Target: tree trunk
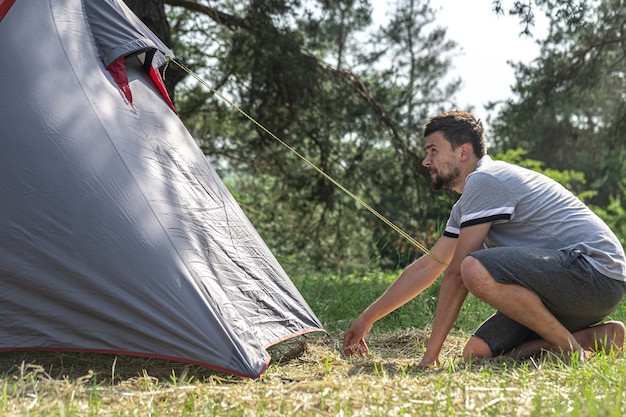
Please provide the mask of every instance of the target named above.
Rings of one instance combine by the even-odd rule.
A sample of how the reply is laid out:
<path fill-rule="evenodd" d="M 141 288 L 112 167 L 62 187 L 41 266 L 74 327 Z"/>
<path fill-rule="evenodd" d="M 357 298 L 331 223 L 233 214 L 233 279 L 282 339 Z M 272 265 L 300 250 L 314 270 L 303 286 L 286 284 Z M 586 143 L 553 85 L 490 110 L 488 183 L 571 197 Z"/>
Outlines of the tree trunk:
<path fill-rule="evenodd" d="M 164 0 L 124 0 L 131 10 L 165 43 L 170 47 L 170 30 L 164 7 Z"/>
<path fill-rule="evenodd" d="M 170 28 L 165 11 L 164 4 L 164 0 L 124 0 L 128 7 L 160 38 L 166 45 L 171 47 L 171 43 Z M 168 65 L 167 74 L 164 81 L 169 95 L 174 103 L 174 94 L 176 85 L 186 76 L 186 73 L 176 65 Z"/>

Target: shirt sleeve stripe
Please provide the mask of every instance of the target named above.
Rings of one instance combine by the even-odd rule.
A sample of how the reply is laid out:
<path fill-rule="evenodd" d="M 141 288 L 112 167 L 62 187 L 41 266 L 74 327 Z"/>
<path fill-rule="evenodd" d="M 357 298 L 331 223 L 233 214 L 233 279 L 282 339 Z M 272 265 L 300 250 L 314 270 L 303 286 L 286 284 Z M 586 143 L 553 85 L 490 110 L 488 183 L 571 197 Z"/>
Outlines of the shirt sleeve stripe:
<path fill-rule="evenodd" d="M 460 229 L 452 226 L 451 225 L 447 225 L 443 233 L 443 236 L 448 237 L 454 238 L 458 238 L 460 231 Z"/>
<path fill-rule="evenodd" d="M 509 220 L 512 216 L 515 208 L 512 206 L 508 207 L 501 207 L 493 209 L 477 211 L 478 212 L 473 212 L 463 215 L 460 220 L 460 223 L 463 224 L 468 221 L 475 219 L 485 218 L 489 218 L 493 216 L 502 215 L 509 215 Z"/>
<path fill-rule="evenodd" d="M 461 224 L 461 228 L 481 224 L 503 220 L 507 221 L 511 219 L 511 214 L 499 214 L 495 215 L 476 218 L 466 221 Z"/>
<path fill-rule="evenodd" d="M 444 231 L 443 234 L 443 236 L 451 238 L 458 238 L 459 234 L 457 233 L 453 233 L 448 231 Z"/>

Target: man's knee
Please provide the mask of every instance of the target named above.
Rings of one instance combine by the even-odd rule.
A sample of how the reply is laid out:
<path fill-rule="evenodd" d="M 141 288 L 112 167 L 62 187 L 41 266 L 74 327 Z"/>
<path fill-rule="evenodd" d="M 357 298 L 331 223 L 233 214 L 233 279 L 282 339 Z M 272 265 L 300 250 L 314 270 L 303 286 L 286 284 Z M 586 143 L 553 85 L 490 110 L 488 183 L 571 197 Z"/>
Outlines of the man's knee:
<path fill-rule="evenodd" d="M 486 285 L 494 279 L 491 276 L 481 263 L 475 258 L 471 256 L 467 256 L 461 263 L 460 270 L 464 285 L 470 292 L 479 298 Z"/>
<path fill-rule="evenodd" d="M 480 338 L 472 336 L 468 341 L 463 350 L 463 359 L 466 360 L 473 358 L 488 358 L 492 356 L 490 349 L 486 342 Z"/>

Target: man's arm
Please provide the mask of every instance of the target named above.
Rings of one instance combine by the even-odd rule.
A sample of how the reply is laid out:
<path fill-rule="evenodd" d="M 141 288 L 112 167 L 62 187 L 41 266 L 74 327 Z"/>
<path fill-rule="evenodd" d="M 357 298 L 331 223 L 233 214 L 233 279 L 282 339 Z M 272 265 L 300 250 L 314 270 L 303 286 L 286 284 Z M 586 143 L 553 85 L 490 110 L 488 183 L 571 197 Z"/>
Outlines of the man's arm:
<path fill-rule="evenodd" d="M 472 252 L 481 248 L 492 223 L 486 223 L 467 227 L 461 229 L 453 258 L 443 277 L 431 335 L 426 351 L 420 365 L 425 366 L 439 363 L 439 355 L 444 342 L 458 316 L 459 312 L 468 293 L 467 289 L 463 283 L 460 268 L 461 262 Z"/>
<path fill-rule="evenodd" d="M 348 357 L 357 354 L 363 355 L 368 352 L 364 339 L 371 329 L 373 323 L 408 302 L 433 283 L 443 271 L 445 267 L 431 256 L 425 255 L 420 258 L 407 267 L 402 273 L 381 296 L 368 307 L 357 319 L 344 336 L 344 352 Z M 433 247 L 430 252 L 439 259 L 446 263 L 451 261 L 458 240 L 442 236 Z"/>

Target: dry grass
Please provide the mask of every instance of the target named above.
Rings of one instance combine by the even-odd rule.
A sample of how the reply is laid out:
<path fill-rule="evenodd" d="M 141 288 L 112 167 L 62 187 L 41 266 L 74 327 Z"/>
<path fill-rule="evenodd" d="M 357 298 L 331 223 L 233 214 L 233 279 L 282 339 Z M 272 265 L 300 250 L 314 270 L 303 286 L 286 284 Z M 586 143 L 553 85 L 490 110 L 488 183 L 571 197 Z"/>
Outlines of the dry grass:
<path fill-rule="evenodd" d="M 0 411 L 2 415 L 203 415 L 240 415 L 245 416 L 316 415 L 534 415 L 545 406 L 546 415 L 558 414 L 563 401 L 574 394 L 580 379 L 594 379 L 593 365 L 584 364 L 578 369 L 557 364 L 548 366 L 536 362 L 484 361 L 471 364 L 460 363 L 460 354 L 464 337 L 450 337 L 442 355 L 446 363 L 440 368 L 421 369 L 416 366 L 426 340 L 425 332 L 415 329 L 370 336 L 368 343 L 373 354 L 366 359 L 348 360 L 341 354 L 341 338 L 338 334 L 302 339 L 278 347 L 272 351 L 279 360 L 272 364 L 262 378 L 257 380 L 243 379 L 215 373 L 203 368 L 164 361 L 102 355 L 21 353 L 0 354 L 3 389 Z M 614 382 L 616 391 L 625 385 L 622 380 Z M 616 363 L 623 367 L 623 359 L 611 358 Z M 612 389 L 613 385 L 604 384 L 602 390 Z M 538 408 L 538 398 L 546 403 Z"/>

